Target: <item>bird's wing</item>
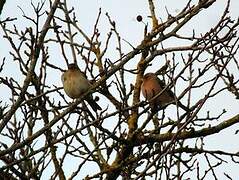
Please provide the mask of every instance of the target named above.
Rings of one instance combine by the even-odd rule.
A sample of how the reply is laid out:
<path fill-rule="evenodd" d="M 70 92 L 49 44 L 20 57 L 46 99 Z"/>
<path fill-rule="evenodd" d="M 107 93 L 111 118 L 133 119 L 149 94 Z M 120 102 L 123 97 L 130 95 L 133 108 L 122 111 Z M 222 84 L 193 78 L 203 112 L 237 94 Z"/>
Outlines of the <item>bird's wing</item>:
<path fill-rule="evenodd" d="M 157 80 L 162 89 L 163 89 L 167 86 L 166 85 L 163 81 L 158 78 L 157 79 Z M 171 89 L 167 88 L 169 89 L 165 90 L 169 95 L 170 97 L 174 98 L 175 97 L 174 94 Z"/>

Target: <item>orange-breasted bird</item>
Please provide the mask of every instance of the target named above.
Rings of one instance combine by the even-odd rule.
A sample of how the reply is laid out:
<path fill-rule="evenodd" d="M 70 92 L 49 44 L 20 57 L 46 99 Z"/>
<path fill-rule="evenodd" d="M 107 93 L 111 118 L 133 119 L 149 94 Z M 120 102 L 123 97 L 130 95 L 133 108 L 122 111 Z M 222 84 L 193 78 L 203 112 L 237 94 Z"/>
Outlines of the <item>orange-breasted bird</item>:
<path fill-rule="evenodd" d="M 158 94 L 166 87 L 164 82 L 158 78 L 156 74 L 152 73 L 148 73 L 144 75 L 142 84 L 141 85 L 141 90 L 144 97 L 149 101 Z M 163 93 L 153 100 L 150 103 L 151 108 L 154 109 L 156 108 L 172 102 L 174 104 L 176 104 L 175 100 L 175 96 L 173 92 L 169 89 L 166 89 Z M 186 111 L 190 111 L 188 110 L 190 109 L 185 106 L 179 101 L 177 101 L 178 106 Z"/>

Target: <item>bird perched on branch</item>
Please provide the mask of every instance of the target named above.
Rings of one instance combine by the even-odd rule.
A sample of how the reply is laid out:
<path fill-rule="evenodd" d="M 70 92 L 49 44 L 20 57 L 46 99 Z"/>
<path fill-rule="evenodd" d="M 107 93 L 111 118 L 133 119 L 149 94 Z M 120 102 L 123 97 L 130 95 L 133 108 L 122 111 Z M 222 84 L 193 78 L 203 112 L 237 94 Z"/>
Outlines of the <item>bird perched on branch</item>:
<path fill-rule="evenodd" d="M 175 96 L 173 92 L 169 89 L 166 89 L 164 92 L 154 99 L 152 99 L 156 96 L 166 87 L 164 82 L 159 79 L 156 74 L 152 73 L 148 73 L 144 75 L 142 85 L 141 83 L 141 88 L 143 96 L 147 99 L 145 100 L 152 101 L 150 104 L 151 107 L 154 111 L 158 106 L 160 107 L 172 102 L 172 103 L 176 104 L 175 100 Z M 178 106 L 186 111 L 188 111 L 190 110 L 179 101 L 177 101 Z"/>
<path fill-rule="evenodd" d="M 63 85 L 64 90 L 69 97 L 73 99 L 79 98 L 82 94 L 86 92 L 91 86 L 89 80 L 87 80 L 86 76 L 82 73 L 77 65 L 73 63 L 68 65 L 68 70 L 63 73 L 61 77 L 61 78 Z M 87 101 L 94 111 L 101 110 L 101 108 L 96 102 L 93 98 L 91 94 L 84 99 Z"/>

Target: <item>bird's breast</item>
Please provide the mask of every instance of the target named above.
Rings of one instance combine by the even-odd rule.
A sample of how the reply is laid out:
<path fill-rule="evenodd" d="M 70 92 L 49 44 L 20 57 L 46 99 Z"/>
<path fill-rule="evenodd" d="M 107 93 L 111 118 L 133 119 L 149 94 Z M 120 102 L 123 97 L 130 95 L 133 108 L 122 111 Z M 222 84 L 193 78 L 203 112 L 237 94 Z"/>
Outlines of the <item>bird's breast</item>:
<path fill-rule="evenodd" d="M 66 93 L 69 97 L 74 98 L 78 98 L 85 92 L 89 89 L 89 83 L 87 79 L 82 75 L 78 73 L 72 74 L 73 73 L 69 73 L 64 75 L 63 86 Z"/>

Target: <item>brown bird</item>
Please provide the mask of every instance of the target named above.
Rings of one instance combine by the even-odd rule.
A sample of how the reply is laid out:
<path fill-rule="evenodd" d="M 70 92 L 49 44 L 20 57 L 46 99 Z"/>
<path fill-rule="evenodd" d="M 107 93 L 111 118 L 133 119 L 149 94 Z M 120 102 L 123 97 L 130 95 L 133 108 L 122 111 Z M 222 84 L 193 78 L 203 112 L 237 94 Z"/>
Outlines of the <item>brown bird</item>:
<path fill-rule="evenodd" d="M 156 74 L 152 73 L 148 73 L 144 75 L 142 85 L 141 83 L 141 88 L 143 96 L 149 101 L 158 94 L 166 87 L 163 81 L 162 81 L 158 78 Z M 176 104 L 175 100 L 175 96 L 173 92 L 170 89 L 166 89 L 165 91 L 150 103 L 150 105 L 154 110 L 159 106 L 163 106 L 171 102 L 175 104 Z M 190 110 L 179 101 L 177 101 L 178 106 L 185 110 L 185 111 L 189 111 Z"/>
<path fill-rule="evenodd" d="M 78 98 L 90 88 L 91 86 L 90 82 L 89 82 L 84 74 L 80 71 L 79 67 L 75 64 L 69 64 L 68 66 L 68 70 L 63 73 L 61 77 L 61 78 L 63 85 L 64 90 L 68 96 L 72 98 L 73 99 Z M 88 95 L 85 99 L 87 101 L 94 111 L 101 110 L 101 108 L 96 102 L 93 98 L 92 95 Z"/>

